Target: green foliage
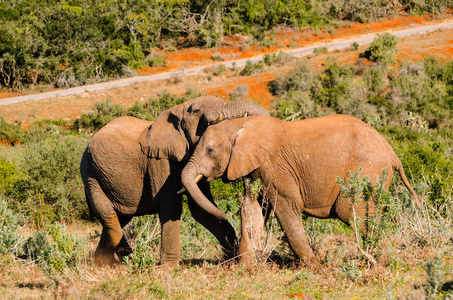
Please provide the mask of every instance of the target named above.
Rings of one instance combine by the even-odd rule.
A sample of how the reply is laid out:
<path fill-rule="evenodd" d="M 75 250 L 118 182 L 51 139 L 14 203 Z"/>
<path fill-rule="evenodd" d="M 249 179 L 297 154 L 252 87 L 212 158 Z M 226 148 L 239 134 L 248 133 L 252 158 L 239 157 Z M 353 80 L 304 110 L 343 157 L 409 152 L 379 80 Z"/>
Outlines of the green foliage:
<path fill-rule="evenodd" d="M 148 66 L 153 67 L 165 66 L 166 65 L 166 61 L 163 55 L 161 54 L 151 54 L 151 55 L 147 57 L 145 61 Z"/>
<path fill-rule="evenodd" d="M 227 69 L 225 65 L 223 64 L 219 64 L 215 70 L 214 69 L 213 75 L 215 76 L 219 76 L 223 75 L 226 71 Z"/>
<path fill-rule="evenodd" d="M 10 197 L 15 200 L 15 209 L 26 209 L 31 216 L 35 224 L 39 229 L 55 218 L 59 220 L 87 216 L 85 197 L 79 173 L 80 159 L 88 142 L 86 138 L 75 135 L 62 135 L 58 131 L 47 133 L 32 127 L 29 138 L 16 154 L 15 164 L 21 176 L 13 181 L 5 192 Z"/>
<path fill-rule="evenodd" d="M 78 272 L 77 267 L 82 263 L 86 263 L 87 242 L 79 237 L 77 236 L 66 234 L 66 226 L 64 225 L 52 224 L 54 225 L 49 225 L 45 231 L 35 231 L 31 237 L 26 240 L 23 246 L 23 250 L 27 258 L 30 260 L 36 261 L 46 274 L 52 278 L 57 278 L 60 276 L 67 276 L 67 270 L 70 270 Z"/>
<path fill-rule="evenodd" d="M 18 229 L 22 226 L 24 221 L 22 217 L 18 214 L 12 211 L 8 206 L 8 202 L 6 198 L 0 193 L 0 254 L 8 254 L 16 251 L 17 248 L 20 243 L 21 237 L 18 232 Z"/>
<path fill-rule="evenodd" d="M 124 230 L 124 233 L 133 251 L 132 255 L 124 257 L 126 266 L 134 273 L 138 272 L 142 273 L 148 268 L 155 266 L 159 258 L 151 254 L 153 253 L 157 253 L 156 249 L 158 249 L 160 242 L 160 228 L 157 215 L 153 215 L 147 216 L 135 217 L 127 226 Z"/>
<path fill-rule="evenodd" d="M 246 63 L 246 64 L 243 69 L 239 72 L 239 75 L 244 76 L 249 76 L 262 71 L 264 67 L 264 65 L 263 61 L 259 61 L 255 63 L 254 64 L 251 60 L 247 60 Z"/>
<path fill-rule="evenodd" d="M 376 255 L 376 250 L 379 244 L 387 234 L 387 226 L 388 216 L 385 214 L 381 214 L 385 206 L 388 202 L 389 192 L 385 190 L 385 182 L 387 179 L 387 170 L 382 170 L 382 176 L 376 179 L 374 183 L 367 177 L 361 178 L 362 168 L 355 172 L 349 171 L 350 175 L 346 180 L 340 177 L 337 178 L 337 182 L 340 186 L 342 196 L 346 198 L 351 206 L 352 218 L 350 222 L 355 234 L 357 245 L 367 259 L 375 263 L 374 258 Z"/>
<path fill-rule="evenodd" d="M 319 55 L 324 54 L 328 52 L 328 48 L 326 47 L 322 47 L 318 48 L 315 48 L 313 51 L 313 52 L 315 55 Z"/>
<path fill-rule="evenodd" d="M 229 97 L 230 101 L 246 101 L 249 93 L 248 92 L 249 89 L 248 86 L 244 85 L 239 85 L 234 88 L 233 92 L 229 94 Z"/>
<path fill-rule="evenodd" d="M 14 181 L 18 179 L 19 177 L 15 164 L 12 163 L 8 161 L 5 157 L 1 156 L 0 157 L 0 194 L 11 188 Z"/>
<path fill-rule="evenodd" d="M 444 276 L 442 268 L 442 256 L 439 254 L 435 256 L 434 262 L 430 261 L 427 262 L 426 267 L 427 282 L 424 288 L 426 293 L 427 299 L 435 299 L 443 282 L 443 278 Z"/>
<path fill-rule="evenodd" d="M 146 66 L 161 66 L 164 62 L 162 57 L 151 55 L 153 47 L 197 46 L 216 47 L 220 45 L 224 34 L 249 34 L 261 41 L 262 46 L 270 46 L 275 42 L 272 36 L 266 37 L 266 31 L 280 25 L 299 27 L 310 26 L 315 29 L 344 20 L 365 22 L 370 20 L 395 14 L 397 10 L 390 9 L 386 1 L 336 1 L 332 0 L 313 2 L 303 0 L 215 1 L 174 0 L 170 1 L 140 1 L 129 2 L 98 0 L 88 2 L 79 0 L 58 2 L 38 0 L 34 1 L 23 0 L 2 3 L 0 10 L 0 86 L 18 90 L 37 85 L 50 85 L 63 88 L 121 77 L 134 75 L 134 69 Z M 398 8 L 414 14 L 439 13 L 446 7 L 453 7 L 449 1 L 400 1 Z"/>
<path fill-rule="evenodd" d="M 276 53 L 269 54 L 265 54 L 263 58 L 265 64 L 269 66 L 276 65 L 281 65 L 294 61 L 295 59 L 294 57 L 287 53 L 282 51 L 279 51 L 276 55 Z"/>
<path fill-rule="evenodd" d="M 345 266 L 341 266 L 340 269 L 345 275 L 345 276 L 351 280 L 355 283 L 357 283 L 359 279 L 360 279 L 362 275 L 362 271 L 360 270 L 356 264 L 356 261 L 352 260 L 349 260 Z"/>
<path fill-rule="evenodd" d="M 398 38 L 390 33 L 386 33 L 382 34 L 377 34 L 376 38 L 373 41 L 368 48 L 362 55 L 364 57 L 372 61 L 385 63 L 383 64 L 388 65 L 392 63 L 396 60 L 396 54 L 398 51 Z"/>
<path fill-rule="evenodd" d="M 78 129 L 81 128 L 87 128 L 96 131 L 103 127 L 112 120 L 118 117 L 126 115 L 126 110 L 119 104 L 112 104 L 108 98 L 107 100 L 100 102 L 96 102 L 94 109 L 84 114 L 78 119 L 74 122 L 74 127 Z"/>
<path fill-rule="evenodd" d="M 22 137 L 23 137 L 23 133 L 20 122 L 9 123 L 4 120 L 3 117 L 0 117 L 0 142 L 7 143 L 13 145 L 21 141 Z"/>

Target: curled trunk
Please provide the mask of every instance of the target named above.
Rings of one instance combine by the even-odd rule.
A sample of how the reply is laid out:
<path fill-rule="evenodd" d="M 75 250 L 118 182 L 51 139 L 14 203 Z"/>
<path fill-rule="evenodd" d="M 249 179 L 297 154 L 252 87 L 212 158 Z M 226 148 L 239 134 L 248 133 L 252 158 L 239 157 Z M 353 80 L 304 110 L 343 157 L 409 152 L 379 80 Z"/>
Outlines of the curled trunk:
<path fill-rule="evenodd" d="M 218 108 L 214 110 L 207 116 L 207 120 L 210 125 L 215 124 L 219 120 L 220 115 L 222 120 L 227 120 L 241 118 L 245 116 L 260 115 L 269 116 L 269 112 L 263 107 L 259 105 L 251 103 L 243 102 L 229 102 L 223 101 L 216 107 Z"/>
<path fill-rule="evenodd" d="M 196 178 L 199 174 L 196 169 L 193 165 L 189 163 L 184 169 L 181 175 L 182 182 L 188 193 L 201 208 L 210 214 L 214 216 L 220 220 L 226 220 L 226 214 L 220 210 L 208 199 L 206 197 L 203 193 L 199 188 L 196 182 Z"/>

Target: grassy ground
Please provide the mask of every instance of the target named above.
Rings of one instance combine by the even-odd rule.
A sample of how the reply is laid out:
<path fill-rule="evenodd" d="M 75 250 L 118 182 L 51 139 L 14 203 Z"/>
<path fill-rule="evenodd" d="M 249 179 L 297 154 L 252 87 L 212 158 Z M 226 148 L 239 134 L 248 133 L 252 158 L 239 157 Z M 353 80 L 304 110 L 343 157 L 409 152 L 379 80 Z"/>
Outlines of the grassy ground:
<path fill-rule="evenodd" d="M 81 258 L 77 264 L 59 269 L 54 263 L 51 268 L 49 258 L 35 261 L 21 259 L 10 254 L 0 256 L 0 272 L 1 276 L 0 293 L 6 299 L 52 298 L 141 299 L 271 299 L 293 298 L 314 299 L 422 299 L 426 297 L 430 287 L 437 284 L 433 298 L 444 299 L 448 293 L 453 294 L 453 249 L 451 220 L 441 218 L 437 221 L 426 217 L 426 206 L 422 212 L 415 213 L 409 209 L 397 217 L 392 229 L 388 229 L 387 236 L 375 252 L 378 262 L 376 266 L 371 267 L 358 251 L 352 230 L 336 220 L 305 219 L 305 227 L 310 243 L 322 265 L 319 269 L 298 265 L 282 235 L 275 220 L 271 220 L 266 241 L 258 248 L 256 265 L 248 271 L 241 266 L 224 263 L 219 260 L 221 252 L 216 243 L 206 231 L 197 229 L 190 217 L 186 216 L 183 224 L 182 259 L 180 266 L 174 269 L 167 269 L 156 265 L 159 255 L 159 228 L 155 218 L 146 219 L 146 227 L 139 227 L 143 235 L 129 237 L 137 252 L 128 263 L 111 267 L 96 267 L 93 262 L 93 254 L 99 235 L 100 225 L 81 222 L 66 226 L 61 236 L 72 236 L 84 241 L 83 252 L 76 254 Z M 24 226 L 20 231 L 24 239 L 35 231 Z M 434 273 L 427 275 L 427 262 L 433 262 Z M 149 241 L 146 248 L 141 247 L 141 239 Z M 441 255 L 441 261 L 434 262 L 436 255 Z M 238 219 L 230 214 L 229 218 Z M 145 261 L 143 257 L 152 258 Z"/>

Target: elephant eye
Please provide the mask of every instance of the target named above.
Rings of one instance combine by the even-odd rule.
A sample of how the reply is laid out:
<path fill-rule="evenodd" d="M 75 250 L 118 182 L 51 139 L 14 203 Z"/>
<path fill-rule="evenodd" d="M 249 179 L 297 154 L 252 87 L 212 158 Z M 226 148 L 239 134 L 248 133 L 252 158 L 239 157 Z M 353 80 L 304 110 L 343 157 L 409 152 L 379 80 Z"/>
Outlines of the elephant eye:
<path fill-rule="evenodd" d="M 189 109 L 189 112 L 196 114 L 200 112 L 201 109 L 199 109 L 201 108 L 193 105 L 191 105 Z"/>
<path fill-rule="evenodd" d="M 212 155 L 214 153 L 214 149 L 210 147 L 209 146 L 206 150 L 206 152 L 208 155 Z"/>

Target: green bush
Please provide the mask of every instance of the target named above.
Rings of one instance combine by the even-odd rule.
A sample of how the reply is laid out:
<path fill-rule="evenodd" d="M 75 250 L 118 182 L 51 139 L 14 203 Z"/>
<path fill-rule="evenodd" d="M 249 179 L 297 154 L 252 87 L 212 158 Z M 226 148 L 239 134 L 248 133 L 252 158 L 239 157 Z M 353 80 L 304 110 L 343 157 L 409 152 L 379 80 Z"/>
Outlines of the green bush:
<path fill-rule="evenodd" d="M 31 237 L 26 240 L 23 246 L 23 251 L 29 260 L 36 261 L 46 274 L 52 278 L 57 278 L 61 276 L 70 276 L 66 270 L 78 272 L 78 266 L 82 263 L 86 263 L 87 259 L 87 241 L 77 236 L 66 234 L 66 229 L 65 225 L 52 224 L 48 226 L 45 231 L 35 231 Z"/>
<path fill-rule="evenodd" d="M 372 61 L 385 63 L 383 64 L 387 65 L 393 63 L 396 59 L 396 54 L 398 51 L 398 38 L 390 33 L 385 33 L 383 34 L 377 34 L 376 37 L 367 49 L 362 55 L 364 57 Z"/>
<path fill-rule="evenodd" d="M 0 254 L 8 254 L 16 251 L 21 241 L 21 237 L 18 233 L 18 229 L 23 225 L 24 221 L 23 217 L 16 213 L 11 210 L 8 206 L 8 202 L 4 196 L 0 193 Z"/>
<path fill-rule="evenodd" d="M 385 190 L 385 182 L 387 178 L 387 170 L 382 170 L 382 175 L 375 179 L 371 179 L 367 177 L 360 177 L 363 169 L 359 167 L 359 170 L 354 172 L 349 171 L 349 177 L 345 179 L 337 176 L 337 182 L 340 186 L 341 193 L 348 201 L 351 207 L 352 217 L 350 221 L 352 227 L 354 231 L 357 246 L 367 260 L 375 264 L 375 260 L 379 243 L 385 238 L 388 233 L 388 224 L 389 216 L 386 214 L 381 214 L 384 208 L 387 204 L 390 196 L 389 192 Z M 359 216 L 357 211 L 364 211 L 364 216 Z M 365 227 L 365 231 L 361 230 Z"/>
<path fill-rule="evenodd" d="M 198 90 L 192 88 L 188 88 L 183 96 L 179 96 L 163 91 L 162 94 L 157 97 L 152 97 L 143 102 L 136 101 L 132 106 L 125 111 L 127 115 L 151 121 L 156 119 L 161 113 L 168 109 L 172 107 L 180 104 L 188 100 L 202 96 Z"/>
<path fill-rule="evenodd" d="M 0 157 L 0 194 L 3 193 L 11 188 L 14 181 L 16 181 L 19 177 L 15 164 L 12 163 L 8 161 L 5 157 L 1 156 Z"/>
<path fill-rule="evenodd" d="M 59 220 L 88 216 L 84 193 L 79 172 L 80 160 L 88 142 L 86 137 L 75 135 L 64 135 L 56 132 L 36 141 L 31 141 L 23 145 L 15 152 L 16 156 L 15 163 L 21 177 L 14 181 L 5 193 L 14 200 L 17 209 L 27 209 L 32 214 L 36 210 L 37 226 L 43 225 L 40 219 L 45 222 L 52 221 L 53 215 Z"/>
<path fill-rule="evenodd" d="M 23 134 L 22 127 L 20 122 L 16 122 L 10 123 L 6 122 L 3 117 L 0 117 L 0 141 L 3 142 L 10 144 L 10 145 L 14 145 L 18 143 L 22 140 Z"/>
<path fill-rule="evenodd" d="M 75 121 L 74 124 L 75 129 L 85 128 L 93 131 L 97 131 L 108 123 L 112 120 L 118 117 L 126 115 L 126 110 L 119 104 L 112 104 L 108 98 L 107 100 L 96 103 L 94 109 L 86 113 L 81 115 L 80 118 Z"/>
<path fill-rule="evenodd" d="M 133 248 L 133 253 L 130 255 L 125 257 L 125 263 L 132 272 L 136 272 L 143 273 L 146 269 L 157 265 L 159 258 L 151 253 L 158 253 L 157 249 L 160 247 L 160 228 L 157 215 L 149 215 L 147 216 L 134 217 L 130 223 L 125 227 L 124 232 L 129 244 Z"/>
<path fill-rule="evenodd" d="M 264 67 L 264 65 L 263 61 L 261 61 L 254 63 L 250 60 L 248 60 L 247 59 L 246 64 L 243 69 L 239 72 L 239 75 L 244 76 L 249 76 L 257 73 L 262 71 Z"/>

